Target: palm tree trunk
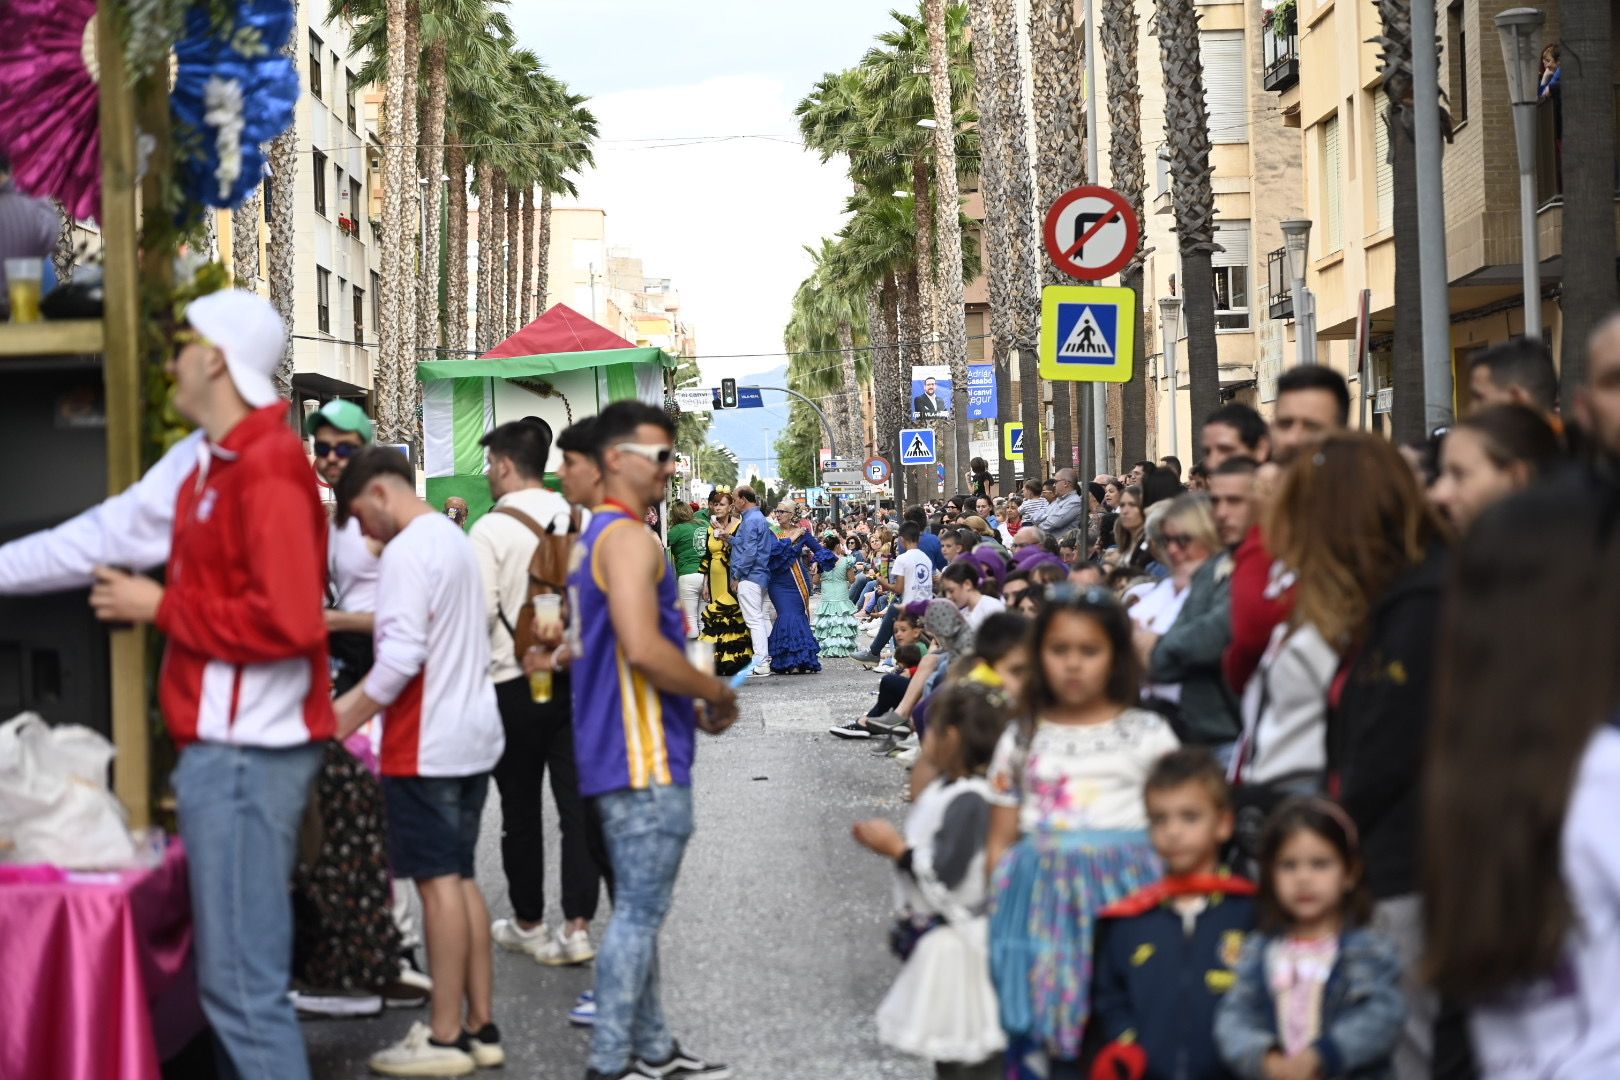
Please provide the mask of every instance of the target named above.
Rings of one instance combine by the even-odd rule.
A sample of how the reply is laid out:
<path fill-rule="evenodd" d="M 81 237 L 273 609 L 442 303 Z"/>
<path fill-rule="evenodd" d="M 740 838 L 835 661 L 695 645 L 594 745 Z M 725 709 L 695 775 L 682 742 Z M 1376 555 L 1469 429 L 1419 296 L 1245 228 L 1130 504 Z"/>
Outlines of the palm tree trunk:
<path fill-rule="evenodd" d="M 476 351 L 481 354 L 489 351 L 497 341 L 495 334 L 498 316 L 494 285 L 494 222 L 498 215 L 495 209 L 495 183 L 493 166 L 487 161 L 480 161 L 477 166 L 478 224 L 478 275 L 476 295 L 477 310 L 476 321 Z"/>
<path fill-rule="evenodd" d="M 387 0 L 386 12 L 388 40 L 397 44 L 388 54 L 384 107 L 383 166 L 384 176 L 379 337 L 379 355 L 373 378 L 376 401 L 377 438 L 384 442 L 398 442 L 403 432 L 403 411 L 399 373 L 403 356 L 407 282 L 403 250 L 406 240 L 405 218 L 410 193 L 406 185 L 417 186 L 409 168 L 411 139 L 408 118 L 415 116 L 414 96 L 409 94 L 409 71 L 415 66 L 405 46 L 408 36 L 407 0 Z"/>
<path fill-rule="evenodd" d="M 1084 69 L 1072 0 L 1033 0 L 1031 8 L 1031 34 L 1034 75 L 1034 108 L 1038 149 L 1038 205 L 1050 205 L 1059 195 L 1084 181 L 1083 121 L 1081 107 L 1082 81 L 1073 74 Z M 1076 446 L 1072 425 L 1070 382 L 1054 379 L 1052 389 L 1054 467 L 1071 467 Z M 1045 284 L 1068 284 L 1068 279 L 1049 262 L 1045 265 Z M 1030 435 L 1026 432 L 1026 463 Z"/>
<path fill-rule="evenodd" d="M 521 249 L 522 253 L 519 327 L 526 326 L 533 319 L 534 302 L 534 222 L 535 212 L 533 186 L 526 186 L 522 194 L 520 212 Z"/>
<path fill-rule="evenodd" d="M 1166 75 L 1166 139 L 1171 151 L 1172 195 L 1182 267 L 1184 310 L 1188 334 L 1187 365 L 1190 384 L 1190 411 L 1195 444 L 1203 419 L 1218 407 L 1220 397 L 1211 254 L 1218 246 L 1214 241 L 1214 204 L 1207 108 L 1198 34 L 1199 16 L 1190 0 L 1159 0 L 1152 31 L 1159 36 L 1162 62 Z"/>
<path fill-rule="evenodd" d="M 402 119 L 406 127 L 406 152 L 400 156 L 403 201 L 400 224 L 401 243 L 399 248 L 400 286 L 397 295 L 402 306 L 398 323 L 400 336 L 393 374 L 398 390 L 398 441 L 408 441 L 421 450 L 419 383 L 416 378 L 418 333 L 416 318 L 408 308 L 415 302 L 418 282 L 424 270 L 419 264 L 420 234 L 423 218 L 422 164 L 420 112 L 422 108 L 420 86 L 422 52 L 420 44 L 421 28 L 420 0 L 407 0 L 405 113 Z"/>
<path fill-rule="evenodd" d="M 450 358 L 458 358 L 468 346 L 468 275 L 467 168 L 466 151 L 457 134 L 455 144 L 447 147 L 448 201 L 448 225 L 449 235 L 446 274 L 445 313 L 445 342 Z"/>
<path fill-rule="evenodd" d="M 504 172 L 496 169 L 492 201 L 490 209 L 491 225 L 491 300 L 492 318 L 491 329 L 494 336 L 490 344 L 491 348 L 509 335 L 508 300 L 507 280 L 509 267 L 509 258 L 507 250 L 507 229 L 508 217 L 506 205 L 509 188 Z"/>
<path fill-rule="evenodd" d="M 1393 200 L 1392 222 L 1395 248 L 1394 293 L 1392 436 L 1399 442 L 1421 442 L 1426 436 L 1419 265 L 1421 254 L 1418 232 L 1413 118 L 1410 105 L 1412 42 L 1409 4 L 1404 0 L 1379 0 L 1382 29 L 1380 58 L 1385 90 L 1390 102 Z M 1302 313 L 1295 313 L 1297 334 Z"/>
<path fill-rule="evenodd" d="M 550 302 L 549 279 L 549 263 L 552 217 L 552 192 L 548 189 L 542 189 L 539 211 L 537 265 L 537 314 L 543 314 Z"/>
<path fill-rule="evenodd" d="M 954 456 L 950 463 L 951 479 L 959 490 L 970 490 L 969 465 L 972 423 L 967 414 L 968 409 L 965 308 L 962 269 L 961 207 L 955 148 L 956 131 L 950 83 L 946 37 L 945 0 L 925 0 L 924 7 L 929 59 L 929 78 L 934 116 L 933 143 L 936 172 L 936 232 L 939 254 L 939 288 L 943 361 L 949 366 L 952 379 L 951 427 L 954 433 Z"/>
<path fill-rule="evenodd" d="M 902 390 L 884 403 L 890 421 L 891 441 L 885 446 L 896 481 L 897 508 L 903 508 L 900 498 L 903 490 L 914 501 L 920 498 L 921 487 L 909 484 L 900 461 L 899 431 L 910 424 L 910 369 L 923 361 L 922 328 L 924 306 L 921 280 L 922 274 L 918 266 L 914 264 L 906 268 L 898 283 L 897 312 L 900 346 L 896 351 L 898 360 L 897 381 Z M 920 260 L 921 238 L 920 234 L 917 242 Z"/>
<path fill-rule="evenodd" d="M 446 175 L 445 137 L 447 98 L 447 43 L 442 36 L 427 50 L 427 88 L 422 139 L 423 175 L 430 181 L 425 187 L 423 216 L 427 262 L 419 271 L 417 338 L 420 347 L 438 349 L 440 345 L 441 219 L 444 186 L 441 177 Z"/>
<path fill-rule="evenodd" d="M 1580 131 L 1578 151 L 1563 156 L 1564 225 L 1563 230 L 1564 279 L 1561 377 L 1568 402 L 1574 387 L 1585 385 L 1587 374 L 1587 341 L 1594 328 L 1614 311 L 1617 302 L 1615 226 L 1615 139 L 1613 20 L 1609 0 L 1567 0 L 1561 7 L 1562 97 L 1566 131 Z"/>
<path fill-rule="evenodd" d="M 861 455 L 864 443 L 864 414 L 859 389 L 853 333 L 850 323 L 846 320 L 838 323 L 838 339 L 840 348 L 842 383 L 841 397 L 844 404 L 845 428 L 845 444 L 835 456 L 852 459 Z"/>
<path fill-rule="evenodd" d="M 1142 218 L 1145 187 L 1145 166 L 1141 125 L 1141 100 L 1138 61 L 1138 21 L 1133 0 L 1104 0 L 1098 24 L 1099 47 L 1107 78 L 1110 137 L 1109 154 L 1112 185 L 1129 199 L 1138 217 Z M 1144 324 L 1147 312 L 1139 312 L 1134 342 L 1132 379 L 1118 388 L 1121 411 L 1118 466 L 1143 459 L 1146 453 L 1146 373 Z M 1123 273 L 1121 283 L 1140 297 L 1143 280 L 1142 255 L 1138 253 Z M 1107 471 L 1105 462 L 1098 467 Z"/>
<path fill-rule="evenodd" d="M 505 266 L 506 295 L 504 305 L 506 316 L 504 326 L 506 335 L 511 335 L 519 328 L 521 271 L 524 255 L 521 249 L 521 221 L 522 199 L 520 190 L 515 185 L 508 185 L 506 192 L 506 211 L 505 234 L 508 249 Z"/>
<path fill-rule="evenodd" d="M 259 228 L 262 205 L 260 191 L 256 186 L 246 200 L 232 211 L 231 227 L 232 237 L 232 274 L 239 287 L 254 289 L 260 273 Z"/>

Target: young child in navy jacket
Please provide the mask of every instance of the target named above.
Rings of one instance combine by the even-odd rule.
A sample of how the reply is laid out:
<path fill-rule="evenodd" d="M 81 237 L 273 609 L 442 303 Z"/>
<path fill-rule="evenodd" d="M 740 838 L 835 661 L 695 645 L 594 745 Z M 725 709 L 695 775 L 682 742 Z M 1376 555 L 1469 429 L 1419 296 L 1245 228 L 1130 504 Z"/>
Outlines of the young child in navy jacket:
<path fill-rule="evenodd" d="M 1206 749 L 1190 746 L 1163 756 L 1146 779 L 1145 797 L 1151 842 L 1165 867 L 1167 877 L 1102 910 L 1098 935 L 1093 1019 L 1107 1044 L 1097 1058 L 1092 1080 L 1227 1080 L 1232 1076 L 1219 1057 L 1213 1035 L 1216 1008 L 1236 977 L 1234 972 L 1248 934 L 1255 926 L 1254 883 L 1228 873 L 1220 866 L 1220 851 L 1233 835 L 1233 811 L 1222 769 Z"/>

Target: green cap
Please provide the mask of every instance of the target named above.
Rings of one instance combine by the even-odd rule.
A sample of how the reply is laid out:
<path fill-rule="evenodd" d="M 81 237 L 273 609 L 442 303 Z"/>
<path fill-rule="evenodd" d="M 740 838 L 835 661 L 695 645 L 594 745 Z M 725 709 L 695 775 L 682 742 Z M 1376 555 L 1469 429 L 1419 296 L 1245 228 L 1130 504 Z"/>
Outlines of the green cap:
<path fill-rule="evenodd" d="M 372 443 L 374 436 L 374 424 L 361 407 L 351 401 L 343 399 L 333 399 L 309 416 L 306 426 L 306 434 L 313 435 L 320 426 L 328 426 L 344 431 L 358 433 L 367 444 Z"/>

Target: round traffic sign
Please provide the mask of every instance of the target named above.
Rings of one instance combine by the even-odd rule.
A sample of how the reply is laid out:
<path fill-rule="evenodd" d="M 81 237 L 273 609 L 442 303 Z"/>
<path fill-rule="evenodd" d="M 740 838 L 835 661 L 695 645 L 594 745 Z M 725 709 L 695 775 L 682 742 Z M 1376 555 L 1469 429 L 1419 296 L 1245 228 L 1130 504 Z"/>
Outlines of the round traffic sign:
<path fill-rule="evenodd" d="M 867 481 L 875 486 L 882 486 L 889 479 L 891 468 L 887 460 L 880 457 L 873 457 L 866 461 L 863 468 L 864 476 Z"/>
<path fill-rule="evenodd" d="M 1087 185 L 1070 190 L 1057 199 L 1045 217 L 1043 239 L 1048 255 L 1062 272 L 1078 279 L 1090 281 L 1100 280 L 1122 271 L 1137 250 L 1140 239 L 1140 225 L 1132 206 L 1123 195 L 1106 187 Z"/>

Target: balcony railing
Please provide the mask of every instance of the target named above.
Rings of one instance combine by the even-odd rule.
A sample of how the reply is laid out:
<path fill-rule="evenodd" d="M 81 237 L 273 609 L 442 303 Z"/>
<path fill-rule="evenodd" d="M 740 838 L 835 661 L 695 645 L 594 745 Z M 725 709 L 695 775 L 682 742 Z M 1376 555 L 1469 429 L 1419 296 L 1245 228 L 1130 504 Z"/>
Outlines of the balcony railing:
<path fill-rule="evenodd" d="M 1291 17 L 1288 22 L 1286 35 L 1279 35 L 1270 23 L 1263 27 L 1262 38 L 1264 66 L 1262 80 L 1263 89 L 1280 93 L 1295 85 L 1299 77 L 1299 59 L 1296 23 Z"/>
<path fill-rule="evenodd" d="M 1292 283 L 1288 278 L 1288 271 L 1286 249 L 1278 249 L 1267 254 L 1267 272 L 1268 290 L 1270 297 L 1268 312 L 1270 318 L 1276 320 L 1291 319 L 1293 315 Z"/>
<path fill-rule="evenodd" d="M 1563 150 L 1561 101 L 1549 96 L 1538 102 L 1535 168 L 1538 205 L 1544 208 L 1562 202 L 1563 190 Z M 1620 84 L 1616 84 L 1613 91 L 1616 108 L 1616 136 L 1620 139 Z M 1513 129 L 1509 126 L 1506 130 L 1507 145 L 1511 154 Z M 1620 195 L 1620 180 L 1617 180 L 1617 195 Z"/>

